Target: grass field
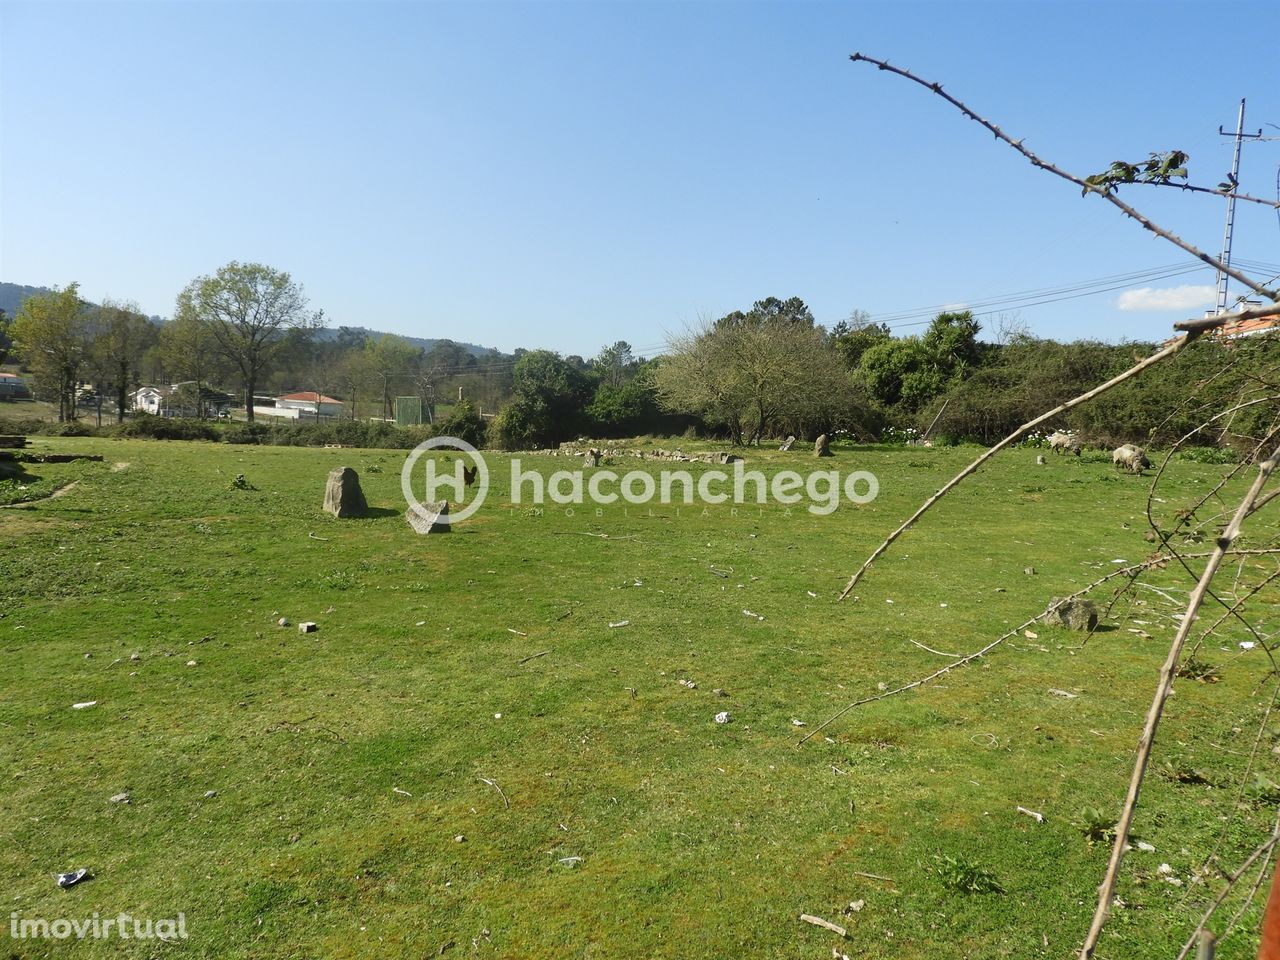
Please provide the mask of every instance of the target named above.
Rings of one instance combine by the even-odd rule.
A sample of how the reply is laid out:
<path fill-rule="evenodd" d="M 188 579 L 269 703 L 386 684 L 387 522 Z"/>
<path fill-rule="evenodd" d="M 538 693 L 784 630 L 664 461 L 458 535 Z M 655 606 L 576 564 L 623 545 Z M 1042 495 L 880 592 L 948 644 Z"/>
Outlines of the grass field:
<path fill-rule="evenodd" d="M 892 550 L 843 605 L 833 597 L 878 541 L 974 453 L 966 449 L 848 448 L 822 466 L 876 473 L 880 498 L 823 518 L 775 507 L 550 508 L 511 507 L 505 457 L 491 457 L 494 479 L 485 510 L 447 536 L 416 537 L 401 517 L 400 453 L 36 437 L 35 451 L 105 453 L 105 464 L 31 465 L 47 488 L 79 480 L 59 498 L 0 510 L 0 752 L 6 784 L 0 799 L 0 888 L 17 917 L 185 916 L 186 941 L 7 941 L 7 955 L 251 958 L 446 957 L 830 958 L 833 946 L 856 958 L 1067 957 L 1084 935 L 1108 851 L 1083 833 L 1086 808 L 1118 812 L 1138 731 L 1179 609 L 1152 590 L 1117 605 L 1112 623 L 1091 638 L 1044 626 L 931 686 L 859 708 L 798 749 L 801 735 L 849 701 L 947 663 L 909 640 L 952 654 L 973 651 L 1060 596 L 1149 551 L 1143 539 L 1146 484 L 1095 458 L 1035 464 L 1034 450 L 1011 451 L 960 489 Z M 1223 829 L 1222 864 L 1231 868 L 1270 831 L 1277 797 L 1266 788 L 1235 790 L 1264 708 L 1266 656 L 1226 631 L 1200 654 L 1220 669 L 1221 683 L 1179 682 L 1157 744 L 1156 764 L 1200 772 L 1208 783 L 1152 774 L 1135 830 L 1154 850 L 1132 852 L 1099 957 L 1170 958 L 1217 886 L 1190 877 Z M 378 517 L 338 521 L 320 511 L 327 470 L 355 466 Z M 1177 462 L 1161 494 L 1170 515 L 1223 468 Z M 1259 912 L 1255 906 L 1218 956 L 1252 957 Z M 812 455 L 750 451 L 748 467 L 809 469 Z M 807 912 L 848 927 L 848 941 L 796 919 Z M 53 874 L 84 866 L 94 878 L 64 892 Z M 1261 772 L 1275 778 L 1275 735 L 1266 733 Z M 320 624 L 312 635 L 277 626 L 280 617 Z M 1150 582 L 1185 589 L 1171 568 Z M 1274 592 L 1249 608 L 1266 617 Z M 524 460 L 551 471 L 564 461 Z M 257 489 L 232 489 L 237 473 Z"/>

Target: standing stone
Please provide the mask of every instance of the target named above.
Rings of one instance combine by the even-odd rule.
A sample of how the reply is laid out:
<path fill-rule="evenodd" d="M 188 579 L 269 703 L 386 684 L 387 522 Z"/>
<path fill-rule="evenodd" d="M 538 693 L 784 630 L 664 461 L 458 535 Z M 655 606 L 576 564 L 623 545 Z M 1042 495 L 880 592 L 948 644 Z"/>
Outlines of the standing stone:
<path fill-rule="evenodd" d="M 1038 455 L 1036 458 L 1037 465 L 1046 465 L 1048 460 L 1042 455 Z"/>
<path fill-rule="evenodd" d="M 794 435 L 789 435 L 782 443 L 779 448 L 780 452 L 786 452 L 790 451 L 796 439 Z"/>
<path fill-rule="evenodd" d="M 827 434 L 822 434 L 816 439 L 814 447 L 814 454 L 818 457 L 829 457 L 833 456 L 829 444 L 829 438 Z"/>
<path fill-rule="evenodd" d="M 1054 598 L 1040 619 L 1046 624 L 1064 626 L 1074 630 L 1094 631 L 1098 623 L 1098 613 L 1096 605 L 1091 601 L 1082 599 L 1066 600 Z"/>
<path fill-rule="evenodd" d="M 586 467 L 593 468 L 599 467 L 602 455 L 601 451 L 595 448 L 590 448 L 584 455 L 584 463 Z"/>
<path fill-rule="evenodd" d="M 411 505 L 406 511 L 405 516 L 411 527 L 419 534 L 440 533 L 450 532 L 450 525 L 447 519 L 441 520 L 448 517 L 448 502 L 444 500 Z"/>
<path fill-rule="evenodd" d="M 368 507 L 360 486 L 357 472 L 351 467 L 340 467 L 331 471 L 328 476 L 324 501 L 324 510 L 340 518 L 361 517 L 366 515 Z"/>

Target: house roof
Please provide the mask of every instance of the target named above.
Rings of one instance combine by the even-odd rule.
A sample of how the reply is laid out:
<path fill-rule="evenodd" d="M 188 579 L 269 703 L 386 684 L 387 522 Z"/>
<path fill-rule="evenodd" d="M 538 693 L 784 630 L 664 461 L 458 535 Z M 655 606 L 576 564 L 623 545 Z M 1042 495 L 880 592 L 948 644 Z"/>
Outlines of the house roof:
<path fill-rule="evenodd" d="M 278 401 L 292 401 L 316 403 L 342 404 L 342 401 L 318 393 L 313 391 L 304 391 L 283 395 L 277 398 Z"/>

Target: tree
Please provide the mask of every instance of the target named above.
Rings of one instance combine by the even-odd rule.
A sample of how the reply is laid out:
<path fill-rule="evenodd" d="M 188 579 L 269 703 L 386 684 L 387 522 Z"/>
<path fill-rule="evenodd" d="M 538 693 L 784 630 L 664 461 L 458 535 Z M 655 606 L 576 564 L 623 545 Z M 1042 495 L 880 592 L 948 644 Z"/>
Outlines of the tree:
<path fill-rule="evenodd" d="M 981 358 L 981 346 L 975 338 L 980 327 L 969 311 L 957 313 L 942 312 L 933 320 L 924 336 L 881 339 L 866 348 L 859 358 L 859 370 L 873 396 L 885 405 L 899 405 L 911 412 L 919 410 L 954 382 L 964 379 L 977 365 Z"/>
<path fill-rule="evenodd" d="M 575 434 L 582 423 L 584 409 L 591 396 L 591 385 L 586 375 L 573 364 L 552 351 L 536 350 L 525 354 L 517 361 L 513 370 L 513 398 L 499 415 L 496 431 L 504 445 L 511 449 L 551 446 Z"/>
<path fill-rule="evenodd" d="M 400 336 L 388 334 L 376 340 L 366 341 L 365 349 L 366 368 L 373 382 L 380 387 L 382 399 L 382 418 L 392 419 L 391 394 L 393 385 L 410 381 L 414 375 L 422 351 Z"/>
<path fill-rule="evenodd" d="M 108 300 L 99 307 L 92 320 L 93 346 L 92 352 L 95 365 L 100 373 L 99 398 L 104 387 L 114 388 L 117 406 L 117 422 L 122 422 L 126 410 L 129 387 L 137 382 L 139 369 L 145 352 L 154 341 L 157 335 L 154 325 L 137 308 L 136 304 L 120 305 Z M 99 416 L 101 409 L 101 399 L 99 399 Z"/>
<path fill-rule="evenodd" d="M 4 309 L 0 307 L 0 363 L 4 363 L 13 347 L 11 335 L 12 318 L 8 317 Z"/>
<path fill-rule="evenodd" d="M 17 351 L 35 375 L 38 389 L 57 395 L 60 421 L 74 420 L 76 413 L 76 387 L 81 369 L 87 357 L 90 339 L 89 316 L 78 294 L 78 284 L 72 283 L 65 288 L 33 296 L 24 301 L 12 325 L 12 334 Z"/>
<path fill-rule="evenodd" d="M 602 383 L 616 389 L 621 387 L 636 364 L 631 345 L 625 341 L 617 341 L 611 346 L 604 347 L 593 362 L 593 366 Z"/>
<path fill-rule="evenodd" d="M 872 322 L 869 315 L 865 311 L 853 310 L 848 319 L 839 322 L 832 329 L 830 335 L 833 344 L 841 356 L 847 369 L 852 370 L 857 368 L 863 354 L 872 346 L 890 338 L 892 334 L 888 324 Z"/>
<path fill-rule="evenodd" d="M 830 420 L 850 400 L 851 384 L 823 329 L 815 325 L 810 311 L 798 297 L 783 301 L 771 298 L 756 303 L 750 312 L 734 312 L 698 330 L 672 340 L 664 363 L 657 370 L 657 388 L 660 399 L 670 410 L 696 414 L 710 424 L 726 429 L 735 443 L 759 442 L 769 428 L 785 421 L 796 424 Z"/>
<path fill-rule="evenodd" d="M 178 315 L 160 331 L 160 346 L 162 363 L 169 372 L 172 379 L 188 378 L 194 381 L 198 398 L 202 387 L 212 375 L 218 358 L 218 345 L 212 334 L 211 327 L 196 316 L 192 304 L 183 302 L 180 297 Z M 198 405 L 197 416 L 204 417 L 203 405 Z"/>
<path fill-rule="evenodd" d="M 322 312 L 311 313 L 301 286 L 294 283 L 288 274 L 257 263 L 242 264 L 234 261 L 219 269 L 214 275 L 195 278 L 179 295 L 177 309 L 179 315 L 188 312 L 207 326 L 219 351 L 239 373 L 243 384 L 247 417 L 250 422 L 254 420 L 253 399 L 258 382 L 286 341 L 287 334 L 292 330 L 309 331 L 320 327 Z"/>

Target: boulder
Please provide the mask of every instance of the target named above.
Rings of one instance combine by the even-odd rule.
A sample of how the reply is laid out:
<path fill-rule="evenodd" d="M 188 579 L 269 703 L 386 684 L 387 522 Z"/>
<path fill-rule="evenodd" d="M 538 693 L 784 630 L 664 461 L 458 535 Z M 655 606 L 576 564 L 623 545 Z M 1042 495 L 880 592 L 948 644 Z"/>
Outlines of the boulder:
<path fill-rule="evenodd" d="M 829 457 L 833 456 L 829 444 L 829 438 L 827 434 L 822 434 L 816 439 L 814 447 L 814 454 L 818 457 Z"/>
<path fill-rule="evenodd" d="M 450 532 L 450 525 L 448 519 L 448 502 L 443 500 L 432 502 L 412 504 L 406 511 L 405 517 L 412 528 L 419 534 L 440 533 Z"/>
<path fill-rule="evenodd" d="M 324 510 L 340 518 L 361 517 L 367 514 L 368 506 L 360 486 L 357 472 L 351 467 L 342 467 L 333 469 L 328 475 L 324 501 Z"/>
<path fill-rule="evenodd" d="M 794 435 L 789 435 L 782 443 L 779 448 L 780 452 L 786 452 L 790 451 L 796 439 Z"/>
<path fill-rule="evenodd" d="M 1049 625 L 1064 626 L 1074 630 L 1094 631 L 1098 623 L 1098 609 L 1092 601 L 1081 599 L 1065 600 L 1061 598 L 1053 598 L 1040 620 Z"/>

